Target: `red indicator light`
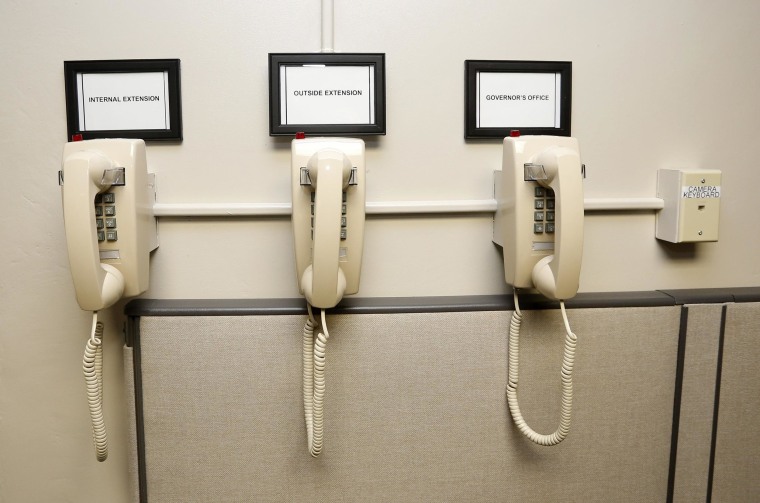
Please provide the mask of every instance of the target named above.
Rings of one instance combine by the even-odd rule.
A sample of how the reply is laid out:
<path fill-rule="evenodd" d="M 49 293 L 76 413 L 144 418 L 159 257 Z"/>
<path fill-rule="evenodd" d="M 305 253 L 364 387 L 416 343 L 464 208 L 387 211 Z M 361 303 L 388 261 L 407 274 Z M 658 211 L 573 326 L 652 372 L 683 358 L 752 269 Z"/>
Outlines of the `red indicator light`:
<path fill-rule="evenodd" d="M 512 137 L 520 137 L 521 135 L 519 130 L 511 130 L 509 136 Z"/>
<path fill-rule="evenodd" d="M 71 140 L 73 142 L 83 141 L 83 135 L 81 134 L 73 134 Z"/>
<path fill-rule="evenodd" d="M 303 139 L 306 137 L 305 132 L 297 132 L 295 135 L 295 139 Z"/>

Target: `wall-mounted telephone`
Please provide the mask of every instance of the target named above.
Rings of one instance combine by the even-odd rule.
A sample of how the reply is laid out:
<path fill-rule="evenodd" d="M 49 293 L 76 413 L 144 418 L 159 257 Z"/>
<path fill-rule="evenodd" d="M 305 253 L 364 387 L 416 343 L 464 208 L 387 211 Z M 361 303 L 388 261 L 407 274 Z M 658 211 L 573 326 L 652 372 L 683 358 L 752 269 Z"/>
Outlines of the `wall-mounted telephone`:
<path fill-rule="evenodd" d="M 495 173 L 495 191 L 497 207 L 494 223 L 494 242 L 502 247 L 506 282 L 514 287 L 515 310 L 510 325 L 509 350 L 509 369 L 507 396 L 510 412 L 519 430 L 531 440 L 542 445 L 556 445 L 569 434 L 572 397 L 572 372 L 576 339 L 570 328 L 563 301 L 576 295 L 578 289 L 583 243 L 583 206 L 582 173 L 577 140 L 569 137 L 534 136 L 505 137 L 503 151 L 503 169 Z M 528 426 L 522 417 L 517 399 L 519 334 L 522 318 L 517 295 L 517 290 L 534 288 L 547 297 L 559 301 L 566 330 L 566 334 L 562 371 L 562 403 L 560 425 L 554 433 L 547 435 L 537 433 Z"/>
<path fill-rule="evenodd" d="M 303 349 L 303 384 L 304 406 L 309 452 L 315 457 L 321 453 L 323 442 L 323 416 L 325 347 L 329 335 L 326 324 L 325 309 L 335 307 L 344 295 L 358 292 L 362 257 L 365 213 L 365 185 L 364 142 L 358 139 L 338 138 L 305 138 L 293 140 L 291 169 L 292 179 L 292 210 L 297 276 L 301 293 L 306 297 L 309 317 L 304 328 Z M 321 308 L 321 321 L 315 320 L 311 307 Z"/>
<path fill-rule="evenodd" d="M 64 147 L 62 169 L 58 174 L 62 190 L 64 221 L 69 260 L 77 301 L 82 309 L 93 312 L 92 332 L 85 351 L 84 365 L 97 459 L 102 462 L 107 456 L 107 442 L 102 414 L 102 338 L 103 324 L 97 321 L 97 312 L 113 305 L 122 298 L 139 295 L 149 287 L 149 254 L 157 245 L 156 221 L 152 211 L 155 184 L 153 175 L 147 172 L 144 140 L 108 139 L 66 143 Z"/>

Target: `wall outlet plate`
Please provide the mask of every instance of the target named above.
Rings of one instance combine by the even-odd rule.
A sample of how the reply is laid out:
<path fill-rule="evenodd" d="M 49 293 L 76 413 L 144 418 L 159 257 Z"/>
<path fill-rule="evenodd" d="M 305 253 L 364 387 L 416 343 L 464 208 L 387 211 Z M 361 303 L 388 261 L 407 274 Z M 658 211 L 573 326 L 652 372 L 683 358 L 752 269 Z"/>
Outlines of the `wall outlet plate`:
<path fill-rule="evenodd" d="M 664 207 L 656 216 L 656 238 L 662 240 L 675 243 L 688 242 L 713 242 L 718 240 L 721 187 L 721 171 L 712 169 L 699 170 L 695 169 L 680 170 L 676 169 L 660 169 L 658 174 L 657 197 L 664 199 Z"/>

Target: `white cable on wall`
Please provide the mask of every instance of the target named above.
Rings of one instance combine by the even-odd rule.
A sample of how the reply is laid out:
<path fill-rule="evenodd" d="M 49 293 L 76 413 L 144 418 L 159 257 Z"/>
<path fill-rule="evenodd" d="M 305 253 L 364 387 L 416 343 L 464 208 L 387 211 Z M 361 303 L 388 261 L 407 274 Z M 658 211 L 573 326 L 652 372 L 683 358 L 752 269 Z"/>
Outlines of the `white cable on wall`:
<path fill-rule="evenodd" d="M 564 441 L 570 429 L 573 393 L 572 382 L 572 375 L 577 338 L 570 328 L 565 309 L 564 301 L 559 301 L 566 331 L 562 368 L 561 372 L 562 390 L 560 422 L 556 431 L 550 434 L 542 434 L 538 433 L 528 426 L 521 413 L 517 395 L 519 368 L 519 336 L 522 319 L 522 314 L 519 307 L 516 291 L 514 297 L 515 310 L 511 319 L 508 344 L 508 366 L 507 400 L 510 412 L 517 427 L 526 437 L 535 443 L 546 446 L 552 446 Z"/>
<path fill-rule="evenodd" d="M 325 366 L 326 346 L 329 335 L 327 328 L 324 309 L 321 310 L 321 324 L 313 316 L 311 307 L 307 302 L 308 318 L 303 329 L 303 391 L 304 411 L 307 433 L 307 443 L 310 454 L 314 457 L 319 456 L 323 448 L 324 432 L 324 426 L 323 407 L 325 391 Z M 316 329 L 317 333 L 316 341 L 314 335 Z"/>
<path fill-rule="evenodd" d="M 96 459 L 101 462 L 106 460 L 108 453 L 108 444 L 106 428 L 103 413 L 103 378 L 102 374 L 103 358 L 102 341 L 103 323 L 98 321 L 97 312 L 93 312 L 91 335 L 86 344 L 83 360 L 83 371 L 86 384 L 88 402 L 92 425 L 92 432 L 96 455 Z"/>
<path fill-rule="evenodd" d="M 321 53 L 330 53 L 334 52 L 334 5 L 333 0 L 322 0 L 321 5 Z"/>

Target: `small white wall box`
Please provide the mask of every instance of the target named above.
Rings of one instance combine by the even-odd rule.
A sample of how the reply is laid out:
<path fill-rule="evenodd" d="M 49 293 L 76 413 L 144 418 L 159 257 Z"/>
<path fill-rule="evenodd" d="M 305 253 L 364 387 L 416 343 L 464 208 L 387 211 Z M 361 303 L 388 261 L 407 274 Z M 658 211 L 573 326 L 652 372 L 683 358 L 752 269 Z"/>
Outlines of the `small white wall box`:
<path fill-rule="evenodd" d="M 721 190 L 721 170 L 685 170 L 663 169 L 658 171 L 657 197 L 664 199 L 664 208 L 658 212 L 656 220 L 656 238 L 674 243 L 689 242 L 709 242 L 718 240 L 719 217 Z"/>

